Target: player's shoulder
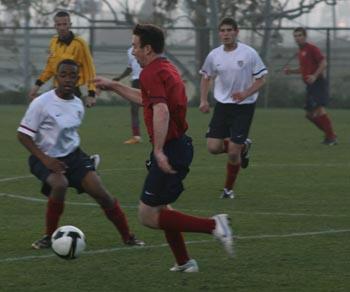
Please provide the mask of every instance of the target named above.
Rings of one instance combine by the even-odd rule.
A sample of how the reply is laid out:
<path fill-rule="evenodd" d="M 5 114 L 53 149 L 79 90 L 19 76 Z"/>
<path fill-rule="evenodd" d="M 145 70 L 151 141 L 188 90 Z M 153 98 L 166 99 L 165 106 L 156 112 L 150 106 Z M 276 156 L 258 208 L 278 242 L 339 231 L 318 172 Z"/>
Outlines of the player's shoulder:
<path fill-rule="evenodd" d="M 74 35 L 73 41 L 74 41 L 82 45 L 86 46 L 87 44 L 87 43 L 83 37 L 79 35 Z"/>
<path fill-rule="evenodd" d="M 52 90 L 45 92 L 37 97 L 32 101 L 30 105 L 33 107 L 38 107 L 36 108 L 44 107 L 50 103 L 53 99 L 55 95 L 53 88 Z"/>
<path fill-rule="evenodd" d="M 240 50 L 246 51 L 246 52 L 254 54 L 258 54 L 255 48 L 252 47 L 244 43 L 240 42 L 238 42 L 238 46 Z"/>

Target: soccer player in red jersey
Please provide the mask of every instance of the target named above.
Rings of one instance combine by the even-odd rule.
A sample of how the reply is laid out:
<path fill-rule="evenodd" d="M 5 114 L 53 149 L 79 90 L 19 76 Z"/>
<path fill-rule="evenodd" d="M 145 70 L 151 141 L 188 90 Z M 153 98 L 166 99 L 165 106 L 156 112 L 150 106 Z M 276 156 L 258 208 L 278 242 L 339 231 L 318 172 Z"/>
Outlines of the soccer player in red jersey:
<path fill-rule="evenodd" d="M 96 87 L 105 90 L 111 90 L 129 100 L 143 105 L 145 123 L 153 148 L 150 157 L 149 171 L 144 184 L 139 204 L 138 216 L 142 224 L 150 228 L 163 230 L 167 241 L 176 259 L 176 264 L 169 270 L 176 272 L 198 272 L 197 262 L 188 255 L 182 232 L 197 232 L 211 234 L 222 243 L 228 253 L 232 255 L 232 234 L 227 214 L 220 214 L 210 218 L 201 218 L 182 213 L 171 208 L 170 204 L 176 201 L 184 189 L 182 182 L 188 174 L 193 155 L 192 139 L 185 134 L 188 127 L 186 120 L 187 98 L 183 82 L 175 66 L 163 57 L 164 45 L 164 33 L 159 27 L 148 24 L 141 25 L 139 24 L 134 27 L 132 42 L 134 55 L 143 69 L 140 75 L 141 90 L 129 87 L 118 82 L 98 76 L 95 80 Z"/>
<path fill-rule="evenodd" d="M 301 74 L 304 82 L 305 82 L 307 94 L 305 103 L 306 117 L 309 121 L 315 124 L 320 130 L 324 132 L 325 137 L 322 143 L 331 146 L 337 144 L 337 137 L 333 128 L 331 119 L 325 108 L 329 99 L 327 82 L 323 75 L 327 65 L 326 59 L 318 47 L 308 42 L 307 41 L 307 34 L 306 29 L 302 27 L 299 27 L 295 29 L 293 33 L 295 41 L 299 47 L 298 57 L 299 59 L 299 68 L 293 68 L 285 67 L 284 71 L 286 75 L 293 74 Z"/>

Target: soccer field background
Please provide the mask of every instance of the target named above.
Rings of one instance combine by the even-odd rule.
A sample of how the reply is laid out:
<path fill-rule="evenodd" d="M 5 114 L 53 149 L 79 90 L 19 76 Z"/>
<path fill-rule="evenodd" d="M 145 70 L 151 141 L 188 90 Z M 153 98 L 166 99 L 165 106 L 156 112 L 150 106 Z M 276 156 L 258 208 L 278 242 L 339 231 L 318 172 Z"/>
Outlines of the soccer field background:
<path fill-rule="evenodd" d="M 320 143 L 323 138 L 321 132 L 307 122 L 301 109 L 257 109 L 250 135 L 253 141 L 250 166 L 245 170 L 241 170 L 235 190 L 238 196 L 233 200 L 223 200 L 218 197 L 223 187 L 226 157 L 207 154 L 205 135 L 210 116 L 202 114 L 195 108 L 190 108 L 188 113 L 189 133 L 194 139 L 195 156 L 190 173 L 185 181 L 185 191 L 172 207 L 199 216 L 211 216 L 218 213 L 227 213 L 231 216 L 235 237 L 235 258 L 229 259 L 218 242 L 208 235 L 189 233 L 185 235 L 190 255 L 198 261 L 200 272 L 193 274 L 174 273 L 167 271 L 175 262 L 161 232 L 143 227 L 137 222 L 137 203 L 146 172 L 144 165 L 151 147 L 142 128 L 143 144 L 126 146 L 122 142 L 130 136 L 130 120 L 129 107 L 98 107 L 86 110 L 85 121 L 80 131 L 83 149 L 90 154 L 99 153 L 103 159 L 98 169 L 105 184 L 112 194 L 118 198 L 128 217 L 130 226 L 139 238 L 146 241 L 145 248 L 125 247 L 121 242 L 119 235 L 100 209 L 87 195 L 77 195 L 72 189 L 67 193 L 65 210 L 60 225 L 74 225 L 82 229 L 87 238 L 87 249 L 78 260 L 68 261 L 60 259 L 49 250 L 32 250 L 30 246 L 33 241 L 41 237 L 44 229 L 45 197 L 39 193 L 40 184 L 29 172 L 27 162 L 28 152 L 16 141 L 16 129 L 25 110 L 25 106 L 0 106 L 1 131 L 0 163 L 0 291 L 179 291 L 350 291 L 350 131 L 348 110 L 330 110 L 340 145 L 329 147 Z"/>

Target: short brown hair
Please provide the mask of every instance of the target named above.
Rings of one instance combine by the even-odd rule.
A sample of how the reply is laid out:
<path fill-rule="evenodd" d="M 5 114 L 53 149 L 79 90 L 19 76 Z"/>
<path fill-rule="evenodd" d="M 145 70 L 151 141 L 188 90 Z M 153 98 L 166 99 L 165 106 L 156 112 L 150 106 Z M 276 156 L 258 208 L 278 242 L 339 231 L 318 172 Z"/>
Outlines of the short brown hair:
<path fill-rule="evenodd" d="M 293 33 L 298 32 L 302 33 L 304 36 L 307 36 L 307 32 L 305 28 L 303 27 L 298 27 L 294 29 Z"/>
<path fill-rule="evenodd" d="M 139 37 L 141 47 L 144 47 L 146 45 L 150 45 L 152 49 L 156 54 L 160 54 L 163 53 L 164 49 L 165 42 L 164 38 L 164 34 L 163 30 L 159 27 L 155 25 L 149 24 L 138 24 L 134 27 L 133 31 L 133 34 Z"/>
<path fill-rule="evenodd" d="M 223 18 L 220 22 L 218 27 L 219 29 L 224 25 L 228 25 L 232 26 L 234 30 L 237 30 L 238 28 L 237 22 L 232 18 L 230 17 L 227 17 Z"/>

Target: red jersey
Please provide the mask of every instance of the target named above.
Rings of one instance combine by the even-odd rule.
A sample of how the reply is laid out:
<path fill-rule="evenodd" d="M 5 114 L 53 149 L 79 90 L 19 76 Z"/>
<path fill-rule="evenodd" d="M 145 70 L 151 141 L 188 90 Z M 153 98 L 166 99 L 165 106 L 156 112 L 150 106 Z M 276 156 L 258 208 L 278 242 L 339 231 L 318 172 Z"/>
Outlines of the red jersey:
<path fill-rule="evenodd" d="M 180 75 L 175 66 L 166 59 L 161 57 L 156 59 L 149 64 L 141 71 L 140 78 L 140 84 L 142 96 L 142 100 L 144 111 L 144 119 L 146 127 L 152 143 L 154 138 L 153 129 L 153 105 L 159 103 L 163 103 L 167 104 L 169 111 L 169 120 L 168 131 L 166 141 L 181 137 L 185 133 L 188 128 L 186 120 L 187 102 L 187 98 L 184 85 Z"/>
<path fill-rule="evenodd" d="M 325 58 L 323 54 L 321 52 L 319 48 L 314 45 L 309 43 L 305 43 L 303 47 L 299 49 L 299 51 L 298 55 L 301 73 L 304 81 L 306 81 L 307 76 L 310 75 L 314 74 L 318 67 L 321 61 Z"/>

